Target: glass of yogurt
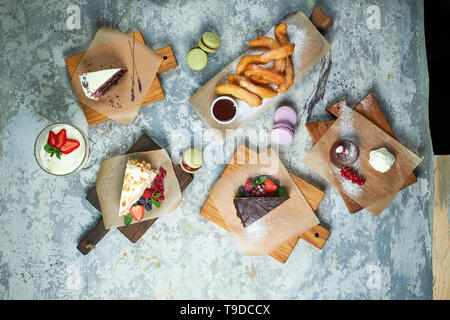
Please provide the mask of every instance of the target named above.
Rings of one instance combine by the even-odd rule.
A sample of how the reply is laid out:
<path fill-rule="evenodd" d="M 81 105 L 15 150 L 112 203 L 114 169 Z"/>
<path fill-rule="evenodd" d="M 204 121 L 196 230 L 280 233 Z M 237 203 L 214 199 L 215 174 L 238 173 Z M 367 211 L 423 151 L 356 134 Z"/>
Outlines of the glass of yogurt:
<path fill-rule="evenodd" d="M 89 158 L 89 145 L 88 138 L 82 130 L 71 125 L 62 123 L 56 123 L 48 126 L 41 131 L 38 135 L 35 142 L 34 151 L 36 161 L 43 170 L 52 175 L 61 176 L 69 175 L 77 172 L 83 169 Z M 57 134 L 62 129 L 66 129 L 66 135 L 67 139 L 72 139 L 76 140 L 81 144 L 77 148 L 68 154 L 61 154 L 59 159 L 56 155 L 51 156 L 44 148 L 47 144 L 50 130 Z"/>

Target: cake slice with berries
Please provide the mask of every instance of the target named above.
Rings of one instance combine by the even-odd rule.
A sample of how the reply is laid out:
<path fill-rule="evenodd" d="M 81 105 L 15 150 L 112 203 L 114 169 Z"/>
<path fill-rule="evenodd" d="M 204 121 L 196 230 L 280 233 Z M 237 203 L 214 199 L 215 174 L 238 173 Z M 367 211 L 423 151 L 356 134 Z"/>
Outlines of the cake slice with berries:
<path fill-rule="evenodd" d="M 158 174 L 158 171 L 151 169 L 151 165 L 144 161 L 140 162 L 136 159 L 128 159 L 128 160 L 125 172 L 120 201 L 119 217 L 127 214 L 132 206 L 138 201 L 143 194 L 145 190 L 151 186 L 153 181 Z"/>
<path fill-rule="evenodd" d="M 264 216 L 287 200 L 290 199 L 285 188 L 281 186 L 277 180 L 273 180 L 266 176 L 260 176 L 252 179 L 247 179 L 245 185 L 240 187 L 233 200 L 237 215 L 240 219 L 244 227 L 246 227 Z"/>
<path fill-rule="evenodd" d="M 92 72 L 80 74 L 79 77 L 83 91 L 87 97 L 94 100 L 98 100 L 102 96 L 114 85 L 126 74 L 127 70 L 123 68 L 116 68 L 112 69 L 108 69 Z"/>

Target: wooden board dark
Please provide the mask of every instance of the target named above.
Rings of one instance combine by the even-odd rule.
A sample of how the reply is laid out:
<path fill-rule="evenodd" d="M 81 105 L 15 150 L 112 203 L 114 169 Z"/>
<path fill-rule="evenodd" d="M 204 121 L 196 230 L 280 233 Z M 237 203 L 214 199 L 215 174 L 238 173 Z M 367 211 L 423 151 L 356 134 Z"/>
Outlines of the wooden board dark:
<path fill-rule="evenodd" d="M 77 247 L 79 251 L 85 255 L 104 237 L 109 230 L 105 229 L 103 219 L 101 219 L 94 229 L 85 237 L 80 241 Z M 127 226 L 117 228 L 120 232 L 132 242 L 134 243 L 139 240 L 142 236 L 152 225 L 158 218 L 137 223 Z M 145 134 L 143 134 L 130 149 L 126 152 L 127 154 L 137 152 L 141 152 L 161 149 L 161 147 Z M 173 168 L 180 185 L 181 192 L 193 181 L 193 175 L 187 173 L 181 169 L 179 165 L 173 163 Z M 101 209 L 95 186 L 88 194 L 86 198 L 97 210 L 101 212 Z"/>

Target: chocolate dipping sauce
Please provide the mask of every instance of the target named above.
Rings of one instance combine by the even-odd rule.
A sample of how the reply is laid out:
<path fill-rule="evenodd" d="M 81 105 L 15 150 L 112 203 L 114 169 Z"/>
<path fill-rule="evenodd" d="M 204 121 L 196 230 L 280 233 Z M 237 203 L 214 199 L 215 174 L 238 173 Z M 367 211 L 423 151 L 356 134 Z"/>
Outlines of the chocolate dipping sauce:
<path fill-rule="evenodd" d="M 235 105 L 231 100 L 227 99 L 223 98 L 225 99 L 218 99 L 214 104 L 212 108 L 213 115 L 214 115 L 217 120 L 225 122 L 231 120 L 235 115 L 237 110 Z"/>
<path fill-rule="evenodd" d="M 349 140 L 338 140 L 331 147 L 329 152 L 330 160 L 335 166 L 340 168 L 346 166 L 348 166 L 354 163 L 358 159 L 359 155 L 359 150 L 356 144 Z"/>

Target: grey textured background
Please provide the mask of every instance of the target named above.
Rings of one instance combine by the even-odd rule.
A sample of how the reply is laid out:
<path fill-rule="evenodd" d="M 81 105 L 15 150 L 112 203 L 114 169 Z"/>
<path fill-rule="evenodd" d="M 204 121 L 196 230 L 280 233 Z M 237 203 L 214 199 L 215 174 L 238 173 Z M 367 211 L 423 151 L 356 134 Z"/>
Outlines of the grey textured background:
<path fill-rule="evenodd" d="M 222 149 L 208 135 L 203 138 L 206 162 L 184 194 L 183 203 L 173 214 L 158 220 L 137 244 L 131 244 L 118 230 L 111 230 L 90 255 L 84 256 L 75 249 L 79 239 L 97 223 L 101 215 L 85 199 L 86 193 L 93 187 L 101 160 L 124 153 L 143 132 L 175 155 L 188 144 L 194 136 L 205 132 L 206 127 L 187 101 L 191 95 L 246 48 L 245 42 L 265 32 L 288 12 L 302 10 L 308 17 L 316 1 L 124 1 L 2 1 L 0 5 L 1 126 L 0 265 L 0 299 L 180 299 L 428 299 L 432 298 L 431 236 L 432 214 L 432 154 L 427 115 L 428 79 L 424 38 L 422 1 L 323 1 L 317 3 L 333 18 L 335 26 L 324 35 L 332 46 L 332 65 L 326 84 L 312 104 L 313 92 L 327 60 L 321 62 L 286 94 L 286 99 L 299 110 L 300 119 L 294 143 L 281 149 L 283 162 L 291 171 L 324 190 L 326 195 L 318 210 L 319 219 L 331 228 L 331 236 L 322 251 L 300 240 L 285 266 L 269 257 L 247 257 L 242 254 L 231 235 L 198 214 L 209 190 L 225 166 L 214 159 L 213 152 Z M 324 107 L 346 96 L 353 107 L 370 89 L 374 92 L 399 141 L 425 159 L 416 171 L 419 180 L 416 184 L 400 192 L 385 212 L 376 217 L 365 211 L 352 215 L 348 213 L 337 191 L 303 165 L 301 160 L 313 144 L 304 127 L 308 115 L 307 108 L 313 106 L 309 121 L 332 119 Z M 112 27 L 126 33 L 141 29 L 148 45 L 155 49 L 171 44 L 180 66 L 160 76 L 167 98 L 142 109 L 133 123 L 127 126 L 110 121 L 89 128 L 72 90 L 64 59 L 85 50 L 100 26 Z M 43 127 L 55 121 L 72 123 L 86 131 L 92 143 L 94 165 L 70 177 L 53 177 L 40 170 L 33 156 L 33 140 Z M 208 66 L 201 73 L 190 70 L 185 63 L 185 55 L 203 31 L 213 30 L 221 36 L 222 46 L 218 52 L 210 55 Z M 273 107 L 249 126 L 262 134 L 263 142 L 248 138 L 251 145 L 267 145 L 268 130 L 272 125 Z M 381 30 L 370 30 L 366 23 L 368 6 L 374 4 L 381 8 Z M 78 5 L 81 11 L 81 29 L 69 30 L 66 26 L 68 5 Z"/>

